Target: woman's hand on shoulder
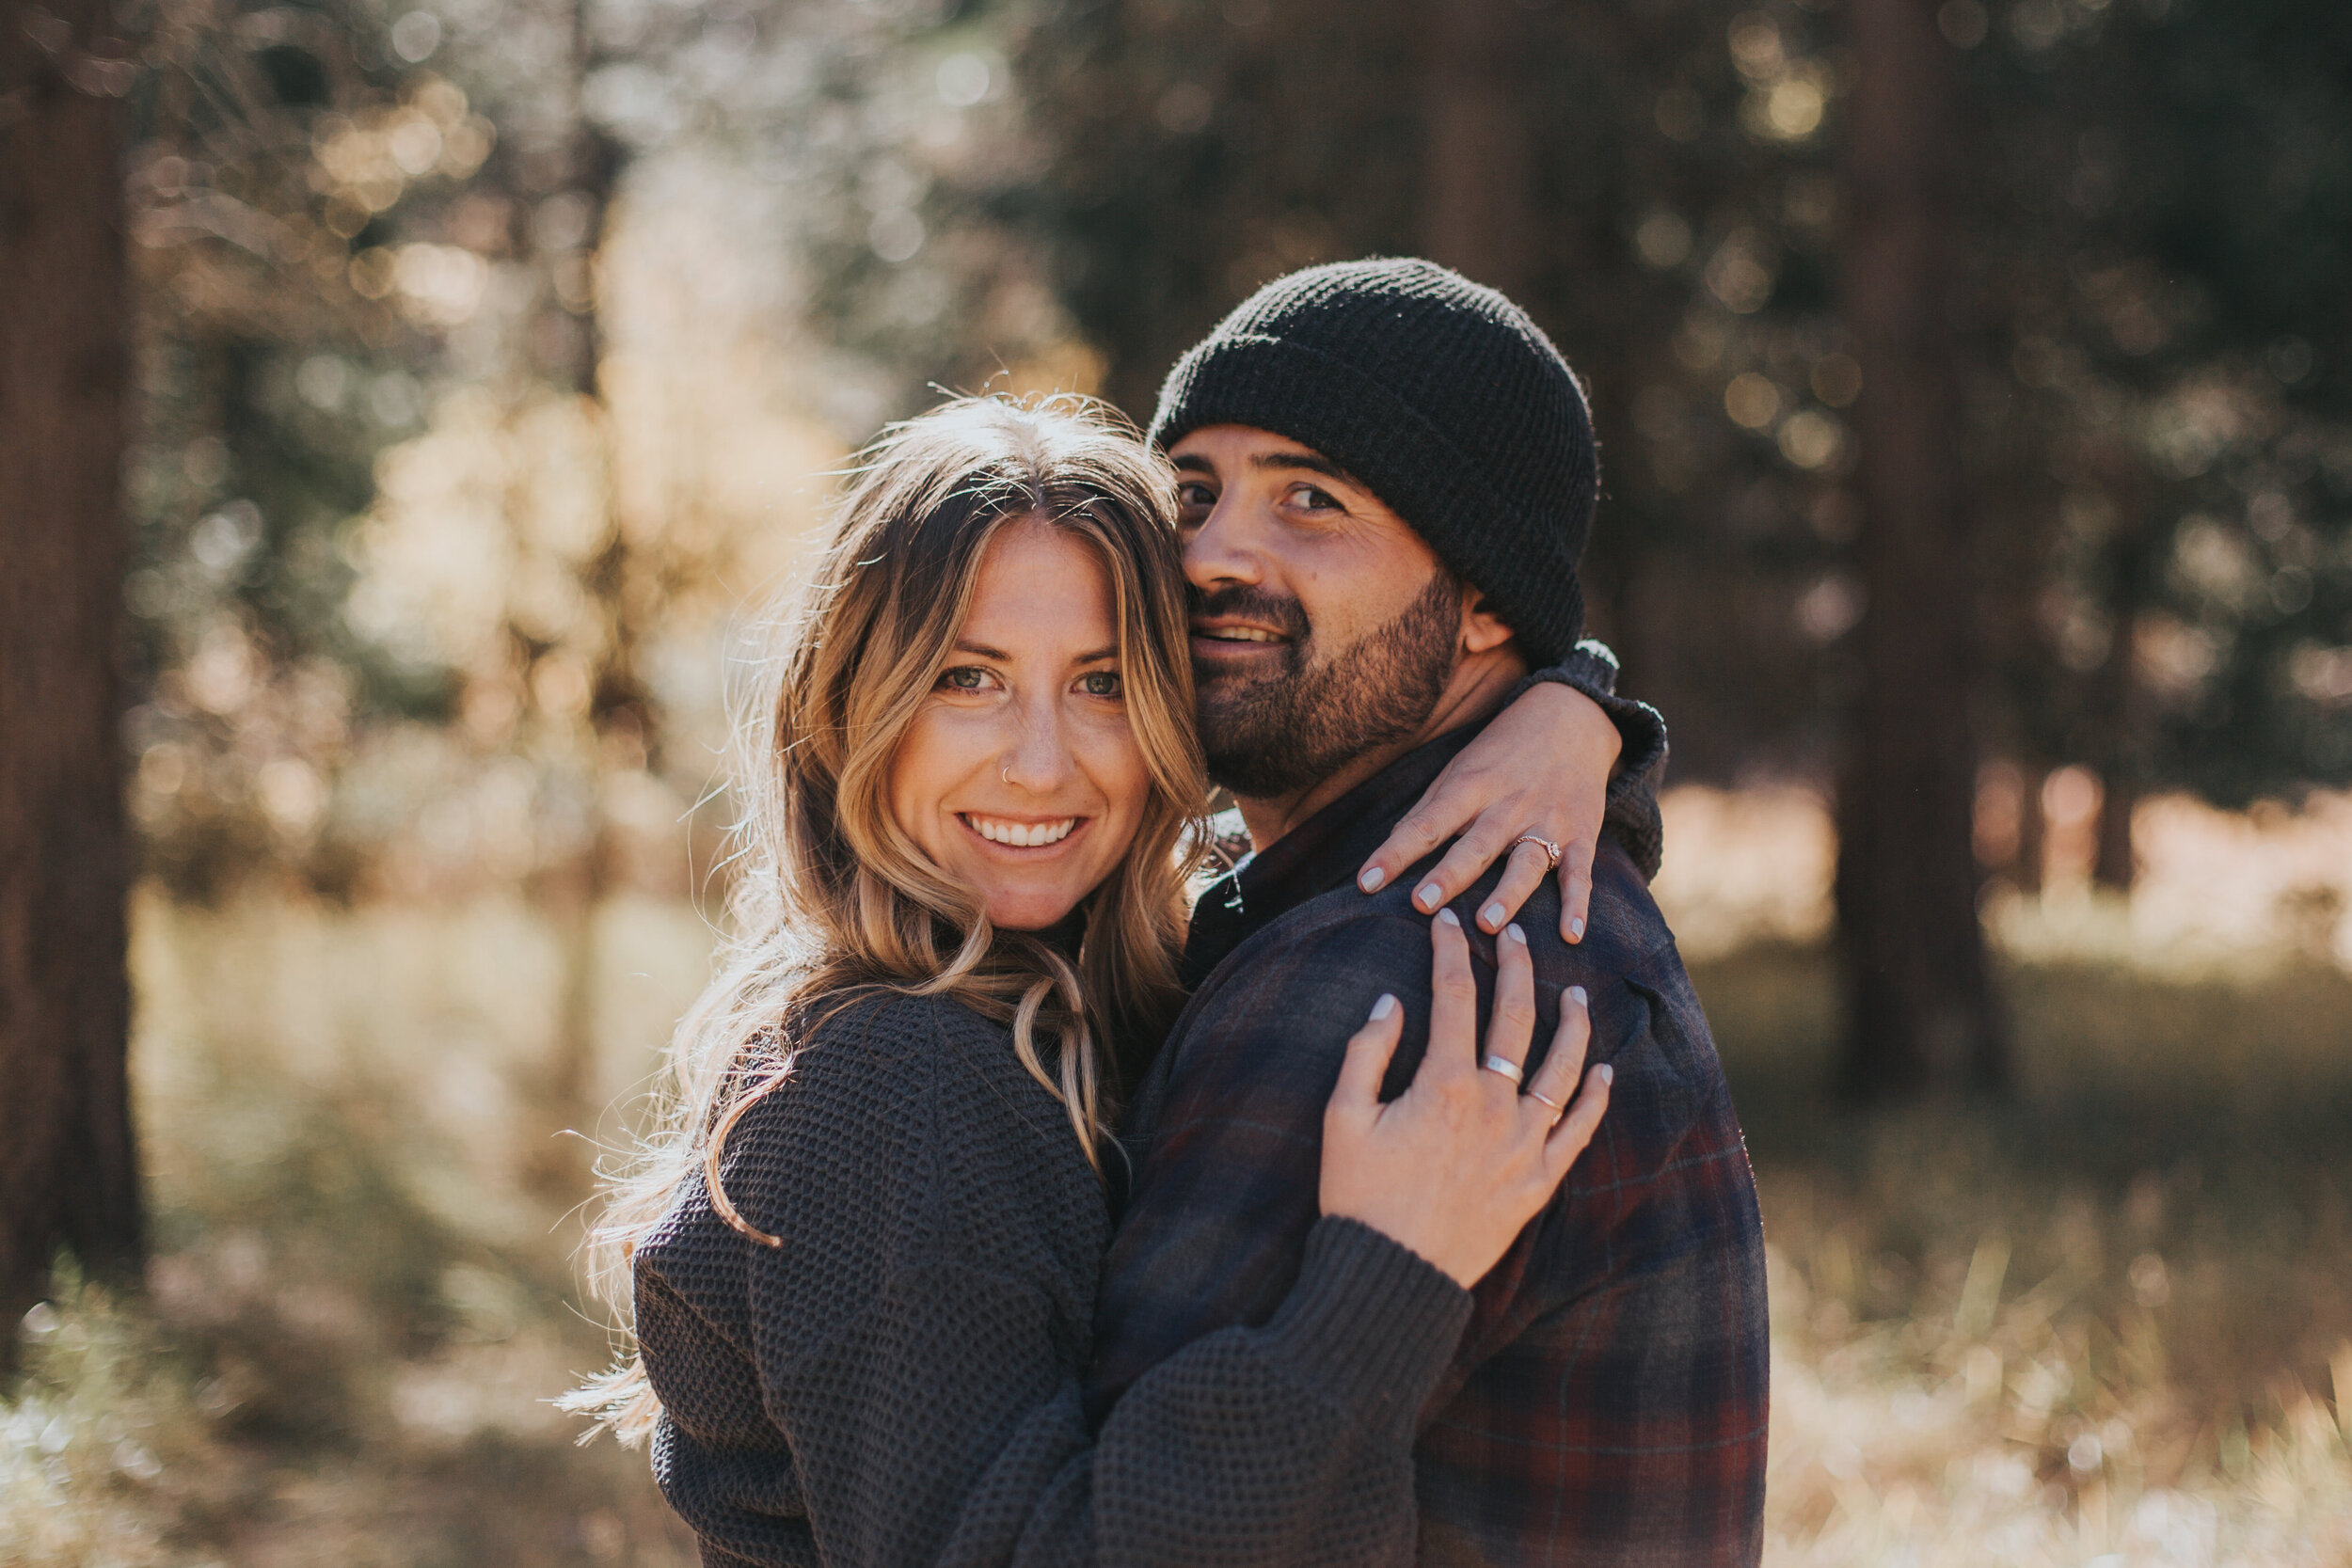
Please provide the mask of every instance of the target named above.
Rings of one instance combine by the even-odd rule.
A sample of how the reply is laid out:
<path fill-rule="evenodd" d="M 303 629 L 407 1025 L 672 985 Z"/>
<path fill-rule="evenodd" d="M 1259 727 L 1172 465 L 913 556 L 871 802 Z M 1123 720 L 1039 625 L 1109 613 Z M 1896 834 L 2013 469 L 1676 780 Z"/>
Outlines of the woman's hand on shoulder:
<path fill-rule="evenodd" d="M 1520 1085 L 1535 1022 L 1534 967 L 1522 934 L 1509 927 L 1500 942 L 1492 1016 L 1483 1053 L 1477 1041 L 1476 991 L 1466 938 L 1451 910 L 1433 920 L 1433 995 L 1428 1049 L 1406 1093 L 1384 1105 L 1377 1097 L 1401 1033 L 1404 1009 L 1393 996 L 1383 996 L 1353 1038 L 1327 1112 L 1321 1170 L 1322 1210 L 1376 1228 L 1469 1288 L 1498 1262 L 1528 1222 L 1542 1211 L 1595 1132 L 1608 1102 L 1612 1071 L 1606 1063 L 1581 1073 L 1591 1031 L 1587 1001 L 1578 987 L 1562 994 L 1558 1033 L 1541 1068 Z"/>
<path fill-rule="evenodd" d="M 1624 742 L 1614 722 L 1591 697 L 1563 683 L 1544 680 L 1521 694 L 1453 760 L 1359 873 L 1359 886 L 1368 894 L 1386 884 L 1457 833 L 1459 839 L 1415 890 L 1412 902 L 1424 913 L 1435 911 L 1468 889 L 1492 863 L 1508 857 L 1504 874 L 1476 916 L 1482 928 L 1498 933 L 1551 871 L 1559 877 L 1561 935 L 1571 943 L 1581 941 L 1589 914 L 1595 856 L 1607 811 L 1610 781 Z"/>

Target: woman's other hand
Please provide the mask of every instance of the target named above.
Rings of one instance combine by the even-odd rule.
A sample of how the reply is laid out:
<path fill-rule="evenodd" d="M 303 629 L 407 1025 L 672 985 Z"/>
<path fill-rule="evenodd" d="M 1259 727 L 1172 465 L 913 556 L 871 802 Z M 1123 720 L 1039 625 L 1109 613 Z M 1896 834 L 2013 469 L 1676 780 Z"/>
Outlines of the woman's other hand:
<path fill-rule="evenodd" d="M 1401 1035 L 1403 1008 L 1393 996 L 1383 996 L 1351 1042 L 1326 1116 L 1320 1180 L 1322 1212 L 1360 1221 L 1403 1244 L 1468 1289 L 1497 1263 L 1527 1223 L 1542 1210 L 1593 1135 L 1608 1102 L 1612 1069 L 1597 1066 L 1577 1089 L 1590 1037 L 1589 1010 L 1581 988 L 1570 988 L 1561 998 L 1559 1029 L 1546 1060 L 1522 1089 L 1511 1075 L 1481 1065 L 1491 1057 L 1523 1069 L 1535 1022 L 1534 969 L 1523 935 L 1511 926 L 1499 942 L 1493 1011 L 1483 1053 L 1477 1041 L 1476 991 L 1466 938 L 1450 909 L 1433 922 L 1433 998 L 1427 1052 L 1406 1093 L 1385 1105 L 1378 1100 L 1382 1080 Z"/>
<path fill-rule="evenodd" d="M 1542 882 L 1551 857 L 1538 839 L 1558 847 L 1561 934 L 1570 943 L 1581 941 L 1589 913 L 1593 864 L 1606 811 L 1611 774 L 1623 746 L 1615 722 L 1588 696 L 1562 683 L 1538 682 L 1501 713 L 1448 766 L 1359 873 L 1358 885 L 1368 894 L 1386 884 L 1458 832 L 1460 838 L 1415 891 L 1412 902 L 1424 913 L 1436 911 L 1469 888 L 1496 860 L 1509 856 L 1505 873 L 1476 916 L 1482 928 L 1497 933 Z"/>

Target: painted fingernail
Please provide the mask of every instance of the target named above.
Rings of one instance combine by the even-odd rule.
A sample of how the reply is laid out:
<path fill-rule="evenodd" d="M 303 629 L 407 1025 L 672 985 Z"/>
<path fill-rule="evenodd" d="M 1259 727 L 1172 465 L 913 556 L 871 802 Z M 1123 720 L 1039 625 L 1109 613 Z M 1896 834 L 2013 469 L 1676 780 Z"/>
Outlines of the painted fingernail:
<path fill-rule="evenodd" d="M 1569 927 L 1572 939 L 1580 939 L 1585 930 L 1585 921 L 1581 918 L 1572 918 Z"/>
<path fill-rule="evenodd" d="M 1516 922 L 1505 927 L 1504 934 L 1512 941 L 1521 946 L 1525 946 L 1527 939 L 1521 927 Z"/>
<path fill-rule="evenodd" d="M 1604 1063 L 1598 1066 L 1596 1070 L 1599 1080 L 1605 1086 L 1613 1083 L 1613 1069 L 1612 1065 Z"/>
<path fill-rule="evenodd" d="M 1482 912 L 1482 919 L 1491 927 L 1500 923 L 1506 917 L 1508 911 L 1502 904 L 1498 901 L 1489 904 Z"/>
<path fill-rule="evenodd" d="M 1588 1006 L 1588 995 L 1584 988 L 1580 985 L 1567 988 L 1567 993 L 1574 1002 L 1580 1006 Z"/>
<path fill-rule="evenodd" d="M 1434 908 L 1443 900 L 1442 889 L 1438 884 L 1433 881 L 1422 884 L 1414 895 L 1415 902 L 1425 911 Z"/>
<path fill-rule="evenodd" d="M 1359 878 L 1359 885 L 1360 890 L 1368 894 L 1376 891 L 1386 881 L 1386 872 L 1381 868 L 1375 866 L 1364 871 Z"/>
<path fill-rule="evenodd" d="M 1446 925 L 1458 927 L 1460 924 L 1458 917 L 1450 907 L 1439 911 L 1437 918 Z"/>
<path fill-rule="evenodd" d="M 1397 1000 L 1393 995 L 1384 993 L 1374 1005 L 1370 1016 L 1373 1021 L 1382 1021 L 1393 1013 L 1397 1006 Z"/>

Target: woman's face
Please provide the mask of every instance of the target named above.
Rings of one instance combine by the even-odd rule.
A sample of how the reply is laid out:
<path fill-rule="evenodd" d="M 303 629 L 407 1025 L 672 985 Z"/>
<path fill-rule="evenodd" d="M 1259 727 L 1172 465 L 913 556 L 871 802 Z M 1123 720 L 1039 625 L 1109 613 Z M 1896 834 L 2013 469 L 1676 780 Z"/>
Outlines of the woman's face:
<path fill-rule="evenodd" d="M 982 555 L 970 608 L 947 664 L 896 752 L 887 787 L 890 813 L 937 864 L 980 890 L 990 920 L 1000 928 L 1035 930 L 1056 925 L 1111 873 L 1136 835 L 1149 790 L 1149 773 L 1128 721 L 1110 578 L 1091 545 L 1069 532 L 1034 520 L 1002 528 Z"/>

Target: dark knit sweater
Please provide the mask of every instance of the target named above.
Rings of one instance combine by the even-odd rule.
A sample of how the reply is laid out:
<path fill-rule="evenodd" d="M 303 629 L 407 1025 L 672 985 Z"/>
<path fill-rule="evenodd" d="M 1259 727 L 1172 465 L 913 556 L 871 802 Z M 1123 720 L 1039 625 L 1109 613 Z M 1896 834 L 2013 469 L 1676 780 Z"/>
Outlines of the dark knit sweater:
<path fill-rule="evenodd" d="M 1139 1379 L 1091 1433 L 1080 1406 L 1101 1264 L 1111 1229 L 1104 1197 L 1060 1106 L 1015 1061 L 1007 1030 L 947 1000 L 884 997 L 859 1003 L 826 1022 L 799 1055 L 792 1079 L 745 1115 L 727 1143 L 721 1180 L 744 1219 L 784 1242 L 776 1250 L 751 1242 L 718 1220 L 698 1180 L 636 1256 L 636 1329 L 663 1411 L 653 1449 L 664 1496 L 700 1536 L 706 1564 L 1196 1564 L 1224 1567 L 1409 1562 L 1414 1549 L 1413 1420 L 1454 1357 L 1471 1297 L 1410 1252 L 1352 1221 L 1319 1221 L 1288 1301 L 1263 1325 L 1204 1338 Z"/>

